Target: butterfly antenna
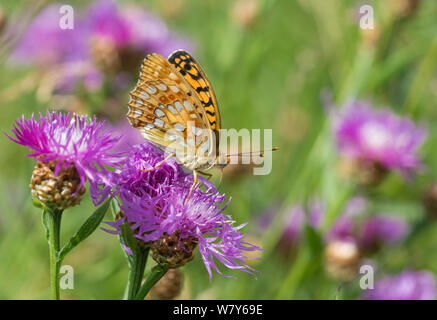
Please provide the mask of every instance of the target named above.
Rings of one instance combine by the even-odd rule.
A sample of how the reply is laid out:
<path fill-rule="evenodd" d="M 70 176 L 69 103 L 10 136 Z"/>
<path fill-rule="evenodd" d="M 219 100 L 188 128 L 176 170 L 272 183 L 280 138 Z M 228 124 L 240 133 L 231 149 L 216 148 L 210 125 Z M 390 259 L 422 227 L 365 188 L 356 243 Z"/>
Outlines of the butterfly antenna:
<path fill-rule="evenodd" d="M 264 157 L 266 151 L 275 151 L 279 149 L 278 147 L 274 147 L 270 149 L 267 149 L 259 151 L 254 151 L 242 152 L 233 154 L 229 154 L 226 156 L 243 156 L 254 155 L 259 154 L 260 157 Z"/>

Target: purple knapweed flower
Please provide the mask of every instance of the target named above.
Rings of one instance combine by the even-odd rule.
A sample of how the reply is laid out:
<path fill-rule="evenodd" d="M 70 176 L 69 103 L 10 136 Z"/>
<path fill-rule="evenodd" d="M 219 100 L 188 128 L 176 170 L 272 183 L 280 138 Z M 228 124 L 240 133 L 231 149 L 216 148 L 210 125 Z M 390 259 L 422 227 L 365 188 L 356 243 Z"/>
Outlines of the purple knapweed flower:
<path fill-rule="evenodd" d="M 428 271 L 404 271 L 397 275 L 387 276 L 375 282 L 374 289 L 366 290 L 363 295 L 363 299 L 372 300 L 431 300 L 435 299 L 436 293 L 434 274 Z"/>
<path fill-rule="evenodd" d="M 118 143 L 119 138 L 113 137 L 111 132 L 103 130 L 104 122 L 98 122 L 95 117 L 91 120 L 84 116 L 69 113 L 64 115 L 60 112 L 51 112 L 47 111 L 45 117 L 40 113 L 38 118 L 33 113 L 30 119 L 25 119 L 24 115 L 17 120 L 12 130 L 15 137 L 7 136 L 13 141 L 19 144 L 29 147 L 32 153 L 26 155 L 36 159 L 40 162 L 45 162 L 56 161 L 56 168 L 54 172 L 55 177 L 61 169 L 73 164 L 79 174 L 80 180 L 80 187 L 84 185 L 87 179 L 94 183 L 98 181 L 111 182 L 107 179 L 109 172 L 108 167 L 115 167 L 121 160 L 120 155 L 110 151 Z"/>
<path fill-rule="evenodd" d="M 105 183 L 101 181 L 90 190 L 91 196 L 95 204 L 98 204 L 105 200 L 110 194 L 114 195 L 119 195 L 122 201 L 125 195 L 129 197 L 133 194 L 144 198 L 147 197 L 152 200 L 168 192 L 170 188 L 176 185 L 192 184 L 192 176 L 184 172 L 182 168 L 173 157 L 164 162 L 161 166 L 156 167 L 165 157 L 163 152 L 149 142 L 132 146 L 129 142 L 134 142 L 124 140 L 124 145 L 130 149 L 123 161 L 121 167 L 108 175 L 109 183 Z M 143 170 L 156 168 L 147 172 Z M 123 137 L 120 141 L 123 142 Z"/>
<path fill-rule="evenodd" d="M 414 124 L 411 120 L 406 117 L 401 117 L 388 110 L 375 110 L 369 104 L 359 101 L 354 101 L 338 112 L 334 112 L 334 132 L 341 155 L 350 158 L 375 162 L 390 170 L 396 170 L 404 174 L 408 174 L 422 166 L 419 156 L 417 154 L 418 150 L 424 142 L 427 136 L 426 131 Z"/>
<path fill-rule="evenodd" d="M 193 177 L 184 172 L 182 168 L 177 162 L 174 157 L 167 159 L 160 167 L 155 168 L 165 157 L 164 152 L 147 142 L 143 144 L 133 146 L 125 160 L 122 167 L 115 175 L 114 183 L 118 192 L 122 193 L 127 191 L 143 197 L 144 193 L 152 198 L 168 192 L 168 189 L 176 185 L 185 184 L 189 184 L 188 180 Z M 156 168 L 146 172 L 140 170 L 146 170 Z"/>
<path fill-rule="evenodd" d="M 120 207 L 123 218 L 114 222 L 107 223 L 116 229 L 115 233 L 120 233 L 119 226 L 126 220 L 134 232 L 135 237 L 152 246 L 163 236 L 173 236 L 180 245 L 182 251 L 190 251 L 181 244 L 187 239 L 199 246 L 199 251 L 210 276 L 213 269 L 222 274 L 214 262 L 215 258 L 230 269 L 240 269 L 251 274 L 255 272 L 245 261 L 252 260 L 245 255 L 244 251 L 263 250 L 244 241 L 247 237 L 238 231 L 245 225 L 237 226 L 230 216 L 223 213 L 226 207 L 224 196 L 218 193 L 213 184 L 202 179 L 205 190 L 201 190 L 198 185 L 186 201 L 193 180 L 192 175 L 185 173 L 180 165 L 172 157 L 160 166 L 146 172 L 140 170 L 152 169 L 165 158 L 165 154 L 150 143 L 146 143 L 132 148 L 122 168 L 114 173 L 112 180 L 115 185 L 114 194 L 120 197 Z"/>

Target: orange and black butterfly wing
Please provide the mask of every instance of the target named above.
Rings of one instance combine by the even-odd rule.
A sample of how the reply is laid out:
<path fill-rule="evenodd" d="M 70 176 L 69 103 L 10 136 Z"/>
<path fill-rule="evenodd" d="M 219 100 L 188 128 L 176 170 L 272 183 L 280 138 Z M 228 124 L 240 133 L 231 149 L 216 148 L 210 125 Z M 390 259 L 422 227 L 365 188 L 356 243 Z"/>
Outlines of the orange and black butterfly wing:
<path fill-rule="evenodd" d="M 212 87 L 204 71 L 198 62 L 187 52 L 183 50 L 177 50 L 169 56 L 168 60 L 185 79 L 194 90 L 202 104 L 207 116 L 211 129 L 215 131 L 217 138 L 221 125 L 220 114 L 216 97 Z"/>
<path fill-rule="evenodd" d="M 129 110 L 127 117 L 131 125 L 139 130 L 146 139 L 159 146 L 175 152 L 178 158 L 182 159 L 187 150 L 194 150 L 194 154 L 199 150 L 207 154 L 213 150 L 212 146 L 213 140 L 208 134 L 209 124 L 205 121 L 206 115 L 201 102 L 192 88 L 174 67 L 165 59 L 157 54 L 150 54 L 144 59 L 141 69 L 138 83 L 130 93 Z"/>

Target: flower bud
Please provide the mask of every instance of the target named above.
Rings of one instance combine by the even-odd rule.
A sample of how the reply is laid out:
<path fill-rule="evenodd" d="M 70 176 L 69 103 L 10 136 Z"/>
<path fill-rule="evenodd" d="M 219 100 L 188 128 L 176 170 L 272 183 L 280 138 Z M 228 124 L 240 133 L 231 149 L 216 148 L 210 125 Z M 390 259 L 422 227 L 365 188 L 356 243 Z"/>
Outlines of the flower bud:
<path fill-rule="evenodd" d="M 341 281 L 349 281 L 353 279 L 357 273 L 359 265 L 360 259 L 360 253 L 356 244 L 352 241 L 343 241 L 337 240 L 329 243 L 325 249 L 324 253 L 325 263 L 325 269 L 328 274 L 332 277 Z"/>
<path fill-rule="evenodd" d="M 120 67 L 120 61 L 119 57 L 115 43 L 104 38 L 94 38 L 91 42 L 91 47 L 92 57 L 95 64 L 99 69 L 101 71 L 106 74 L 116 74 Z"/>
<path fill-rule="evenodd" d="M 121 72 L 137 73 L 138 68 L 144 56 L 143 52 L 131 46 L 119 46 L 115 43 L 105 38 L 94 38 L 91 42 L 91 48 L 93 60 L 99 70 L 108 75 L 115 75 Z"/>
<path fill-rule="evenodd" d="M 346 157 L 341 157 L 338 163 L 338 171 L 341 177 L 347 180 L 356 179 L 359 184 L 363 186 L 371 187 L 375 187 L 382 183 L 386 177 L 388 173 L 388 169 L 378 162 L 361 159 L 350 158 Z"/>
<path fill-rule="evenodd" d="M 53 160 L 48 162 L 44 162 L 38 161 L 33 171 L 30 183 L 31 194 L 42 203 L 46 205 L 54 206 L 60 209 L 64 209 L 79 204 L 86 190 L 83 185 L 78 191 L 78 188 L 81 182 L 79 174 L 75 166 L 71 164 L 67 167 L 62 167 L 57 175 L 54 174 L 57 164 L 57 160 Z"/>
<path fill-rule="evenodd" d="M 151 244 L 152 256 L 155 261 L 159 264 L 164 264 L 171 268 L 177 268 L 183 266 L 194 258 L 194 250 L 197 244 L 197 239 L 191 236 L 184 239 L 180 239 L 180 234 L 177 230 L 174 234 L 170 235 L 164 233 L 159 239 L 155 241 Z"/>
<path fill-rule="evenodd" d="M 180 294 L 183 283 L 183 277 L 182 272 L 178 269 L 169 269 L 163 277 L 159 280 L 155 286 L 153 286 L 150 292 L 150 296 L 152 299 L 167 300 L 171 300 L 175 298 Z"/>

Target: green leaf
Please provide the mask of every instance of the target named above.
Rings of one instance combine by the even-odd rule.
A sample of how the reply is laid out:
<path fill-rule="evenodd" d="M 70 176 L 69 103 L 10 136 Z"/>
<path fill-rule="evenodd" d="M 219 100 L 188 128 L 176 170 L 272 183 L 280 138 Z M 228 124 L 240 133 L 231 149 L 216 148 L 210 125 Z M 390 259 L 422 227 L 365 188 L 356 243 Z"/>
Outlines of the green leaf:
<path fill-rule="evenodd" d="M 100 224 L 104 217 L 109 207 L 110 203 L 110 199 L 107 199 L 102 205 L 97 208 L 94 212 L 83 224 L 75 235 L 73 235 L 66 245 L 62 249 L 59 255 L 59 260 L 62 261 L 65 256 L 74 248 L 81 242 L 83 241 L 95 231 Z"/>
<path fill-rule="evenodd" d="M 323 248 L 323 243 L 321 237 L 321 235 L 313 228 L 309 225 L 307 223 L 304 227 L 303 232 L 304 237 L 306 246 L 310 252 L 314 257 L 318 257 L 322 254 Z"/>
<path fill-rule="evenodd" d="M 38 208 L 44 208 L 44 205 L 43 207 L 42 203 L 35 199 L 33 199 L 32 202 L 33 205 Z"/>
<path fill-rule="evenodd" d="M 139 249 L 137 240 L 134 236 L 133 232 L 130 227 L 128 223 L 129 222 L 124 222 L 120 227 L 121 231 L 121 235 L 119 237 L 120 242 L 123 246 L 123 244 L 127 247 L 134 252 L 138 250 Z M 115 219 L 117 214 L 120 210 L 120 209 L 116 200 L 112 199 L 111 203 L 111 207 L 114 219 Z M 129 255 L 123 248 L 123 251 L 126 255 L 129 264 L 133 263 L 132 262 L 131 255 Z"/>

